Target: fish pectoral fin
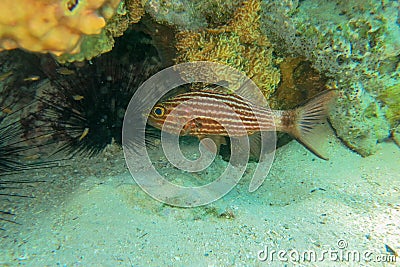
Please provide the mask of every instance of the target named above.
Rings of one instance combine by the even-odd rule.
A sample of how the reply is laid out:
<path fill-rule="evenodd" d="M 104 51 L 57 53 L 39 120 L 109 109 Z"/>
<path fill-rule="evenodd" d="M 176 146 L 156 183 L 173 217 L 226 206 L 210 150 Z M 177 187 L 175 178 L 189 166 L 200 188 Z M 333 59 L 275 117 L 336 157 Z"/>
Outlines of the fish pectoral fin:
<path fill-rule="evenodd" d="M 215 135 L 211 135 L 207 136 L 203 135 L 205 136 L 198 136 L 199 139 L 201 144 L 209 151 L 214 154 L 219 154 L 220 147 L 222 144 L 226 145 L 226 140 L 224 136 Z"/>

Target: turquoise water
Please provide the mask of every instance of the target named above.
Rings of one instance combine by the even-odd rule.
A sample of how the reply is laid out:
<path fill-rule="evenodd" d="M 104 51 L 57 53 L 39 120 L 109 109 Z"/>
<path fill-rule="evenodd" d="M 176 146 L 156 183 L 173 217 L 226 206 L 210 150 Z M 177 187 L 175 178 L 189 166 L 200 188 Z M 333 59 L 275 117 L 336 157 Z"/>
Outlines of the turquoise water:
<path fill-rule="evenodd" d="M 34 37 L 35 46 L 25 48 L 0 13 L 0 61 L 0 266 L 358 266 L 396 266 L 400 260 L 400 95 L 399 68 L 400 16 L 399 1 L 266 1 L 143 1 L 139 3 L 125 0 L 115 11 L 114 21 L 106 20 L 107 26 L 101 35 L 85 36 L 74 45 L 82 48 L 82 53 L 57 58 L 52 48 L 35 53 L 48 39 Z M 229 140 L 213 134 L 198 137 L 211 137 L 217 146 L 201 145 L 197 137 L 169 135 L 166 141 L 160 131 L 146 124 L 147 117 L 160 118 L 175 111 L 184 120 L 176 122 L 185 134 L 218 121 L 225 128 L 233 118 L 232 103 L 240 108 L 263 108 L 262 119 L 274 123 L 267 136 L 262 136 L 260 143 L 251 135 L 249 144 L 229 145 L 242 140 L 236 136 Z M 222 102 L 213 102 L 206 98 L 169 110 L 166 100 L 185 92 L 201 91 Z M 304 103 L 326 89 L 336 92 L 329 105 L 323 102 L 304 113 Z M 67 5 L 72 17 L 81 15 L 85 1 L 76 1 Z M 100 20 L 113 10 L 110 0 L 93 11 Z M 91 57 L 87 61 L 68 63 L 62 61 L 76 57 Z M 114 39 L 115 43 L 111 52 L 96 56 Z M 229 163 L 231 154 L 245 160 L 244 164 Z M 13 24 L 16 29 L 31 18 L 23 16 Z M 261 144 L 269 146 L 260 154 L 252 155 L 249 149 L 262 150 Z M 9 50 L 9 39 L 24 49 Z M 145 13 L 139 23 L 133 23 L 133 14 L 140 16 Z M 238 94 L 247 102 L 232 102 Z M 34 23 L 29 24 L 32 29 L 22 36 L 35 33 Z M 42 18 L 47 14 L 42 11 L 34 18 Z M 274 110 L 266 115 L 266 106 Z M 180 65 L 189 61 L 201 62 Z"/>

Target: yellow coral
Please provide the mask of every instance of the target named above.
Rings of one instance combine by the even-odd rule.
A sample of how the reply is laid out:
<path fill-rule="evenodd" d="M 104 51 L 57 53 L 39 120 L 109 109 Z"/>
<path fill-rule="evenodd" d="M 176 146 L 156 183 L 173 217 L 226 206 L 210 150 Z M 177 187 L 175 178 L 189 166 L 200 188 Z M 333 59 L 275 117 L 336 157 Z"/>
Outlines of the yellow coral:
<path fill-rule="evenodd" d="M 56 55 L 61 55 L 65 53 L 79 53 L 81 38 L 86 35 L 99 34 L 106 24 L 105 20 L 111 17 L 121 1 L 119 0 L 17 0 L 0 0 L 0 51 L 17 48 L 22 48 L 30 51 L 39 52 L 50 52 Z"/>
<path fill-rule="evenodd" d="M 149 0 L 131 0 L 126 2 L 127 8 L 129 12 L 129 16 L 130 20 L 131 23 L 135 23 L 139 22 L 141 18 L 144 14 L 145 12 L 144 7 L 146 3 Z"/>
<path fill-rule="evenodd" d="M 270 48 L 271 44 L 265 35 L 262 34 L 260 30 L 260 13 L 261 5 L 260 0 L 249 0 L 244 2 L 242 6 L 236 11 L 232 20 L 229 25 L 229 27 L 239 34 L 242 42 L 247 44 L 256 43 L 260 46 L 269 46 Z"/>
<path fill-rule="evenodd" d="M 176 46 L 178 54 L 176 61 L 178 63 L 192 61 L 199 61 L 206 60 L 226 64 L 237 69 L 242 71 L 256 83 L 266 97 L 268 97 L 273 93 L 279 82 L 280 78 L 279 70 L 274 65 L 271 44 L 265 36 L 260 32 L 260 0 L 249 0 L 243 2 L 242 6 L 237 9 L 232 19 L 228 25 L 219 27 L 214 29 L 208 29 L 197 32 L 185 31 L 178 32 L 176 36 L 177 41 Z"/>

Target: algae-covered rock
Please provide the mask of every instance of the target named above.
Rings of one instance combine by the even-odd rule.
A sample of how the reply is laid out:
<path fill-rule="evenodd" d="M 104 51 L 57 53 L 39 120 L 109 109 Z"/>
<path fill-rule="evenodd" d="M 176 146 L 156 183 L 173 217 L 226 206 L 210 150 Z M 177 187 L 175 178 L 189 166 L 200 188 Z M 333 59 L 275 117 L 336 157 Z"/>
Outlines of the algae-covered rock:
<path fill-rule="evenodd" d="M 240 4 L 242 0 L 177 0 L 172 1 L 154 0 L 148 0 L 145 6 L 145 10 L 153 19 L 159 23 L 173 26 L 181 30 L 195 30 L 208 27 L 211 27 L 225 23 L 229 20 L 232 14 Z"/>
<path fill-rule="evenodd" d="M 80 52 L 75 54 L 64 54 L 58 57 L 57 60 L 62 63 L 69 62 L 89 60 L 101 54 L 111 51 L 114 45 L 114 37 L 119 37 L 126 31 L 130 24 L 138 22 L 144 13 L 144 10 L 141 4 L 140 0 L 126 0 L 121 2 L 114 16 L 108 20 L 106 26 L 102 30 L 100 34 L 84 36 L 81 41 Z"/>
<path fill-rule="evenodd" d="M 89 60 L 98 55 L 111 51 L 114 44 L 114 40 L 111 34 L 109 34 L 106 30 L 102 30 L 101 34 L 88 36 L 83 37 L 80 52 L 76 54 L 65 54 L 56 58 L 60 63 L 69 62 Z"/>
<path fill-rule="evenodd" d="M 83 1 L 71 0 L 54 1 L 44 0 L 2 0 L 0 3 L 0 51 L 19 48 L 34 52 L 45 53 L 51 53 L 58 56 L 67 53 L 74 54 L 79 52 L 82 37 L 95 34 L 99 34 L 106 24 L 106 20 L 110 19 L 114 15 L 115 11 L 120 4 L 120 0 L 87 0 Z"/>
<path fill-rule="evenodd" d="M 393 139 L 398 146 L 400 147 L 400 125 L 398 125 L 393 131 L 392 135 Z"/>
<path fill-rule="evenodd" d="M 395 85 L 388 87 L 379 94 L 377 98 L 382 101 L 385 105 L 386 107 L 385 114 L 392 127 L 394 127 L 400 124 L 400 83 Z"/>
<path fill-rule="evenodd" d="M 179 31 L 176 36 L 177 41 L 176 44 L 177 52 L 176 63 L 195 61 L 212 61 L 228 65 L 242 71 L 255 82 L 265 96 L 268 98 L 272 95 L 279 83 L 280 79 L 280 75 L 279 70 L 276 66 L 271 44 L 267 38 L 261 33 L 259 20 L 260 4 L 259 0 L 244 1 L 242 6 L 236 10 L 231 19 L 226 25 L 195 31 Z"/>
<path fill-rule="evenodd" d="M 263 5 L 262 22 L 264 32 L 275 45 L 275 49 L 285 55 L 292 55 L 303 56 L 312 62 L 313 67 L 330 77 L 335 83 L 340 92 L 336 106 L 331 113 L 331 121 L 339 137 L 354 150 L 365 156 L 375 152 L 379 141 L 389 137 L 394 114 L 398 114 L 398 106 L 387 100 L 394 97 L 396 90 L 392 90 L 393 86 L 399 84 L 400 70 L 399 66 L 400 58 L 400 44 L 399 5 L 397 1 L 364 0 L 348 1 L 309 0 L 299 1 L 294 0 L 276 1 L 265 0 Z"/>
<path fill-rule="evenodd" d="M 390 133 L 390 126 L 380 105 L 369 93 L 362 91 L 357 95 L 346 95 L 338 98 L 338 101 L 332 110 L 330 120 L 337 134 L 344 142 L 347 146 L 365 156 L 373 154 L 377 148 L 377 142 L 388 137 Z"/>

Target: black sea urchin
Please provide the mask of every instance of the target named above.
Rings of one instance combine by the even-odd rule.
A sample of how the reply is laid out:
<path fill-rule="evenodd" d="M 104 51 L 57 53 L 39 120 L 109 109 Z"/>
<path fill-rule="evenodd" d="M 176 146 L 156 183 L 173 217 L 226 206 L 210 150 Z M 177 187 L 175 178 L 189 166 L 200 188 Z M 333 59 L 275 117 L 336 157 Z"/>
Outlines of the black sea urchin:
<path fill-rule="evenodd" d="M 19 206 L 20 202 L 15 200 L 19 199 L 20 200 L 28 198 L 33 198 L 30 192 L 32 187 L 37 183 L 42 181 L 33 181 L 17 179 L 13 178 L 7 179 L 3 177 L 0 180 L 0 230 L 5 230 L 5 225 L 8 223 L 21 224 L 14 220 L 14 210 Z"/>
<path fill-rule="evenodd" d="M 52 135 L 54 140 L 60 140 L 60 145 L 56 152 L 63 151 L 70 155 L 78 154 L 91 156 L 96 155 L 115 139 L 116 144 L 121 144 L 122 125 L 126 107 L 134 93 L 141 83 L 155 73 L 159 66 L 156 60 L 148 59 L 127 65 L 118 60 L 111 54 L 106 54 L 89 62 L 85 62 L 82 66 L 56 67 L 56 71 L 46 71 L 53 88 L 45 90 L 40 98 L 45 112 L 41 119 L 51 128 Z"/>
<path fill-rule="evenodd" d="M 35 148 L 28 144 L 28 140 L 24 138 L 24 130 L 20 122 L 20 116 L 22 108 L 18 106 L 18 102 L 21 98 L 20 96 L 12 94 L 12 90 L 8 87 L 1 89 L 0 96 L 0 175 L 2 175 L 33 168 L 36 166 L 36 163 L 30 163 L 27 159 L 32 158 Z"/>
<path fill-rule="evenodd" d="M 25 189 L 38 181 L 30 180 L 26 178 L 21 179 L 19 176 L 10 176 L 13 174 L 28 170 L 47 167 L 51 167 L 55 166 L 57 162 L 47 161 L 42 161 L 34 160 L 37 156 L 37 150 L 38 146 L 29 144 L 36 138 L 40 139 L 42 136 L 35 136 L 27 139 L 24 134 L 24 129 L 21 123 L 22 110 L 27 107 L 25 103 L 21 103 L 22 98 L 19 92 L 13 87 L 5 86 L 1 86 L 0 91 L 0 202 L 0 230 L 4 230 L 3 222 L 18 223 L 13 220 L 13 212 L 14 208 L 10 208 L 10 204 L 16 204 L 15 199 L 27 198 L 31 197 Z"/>

